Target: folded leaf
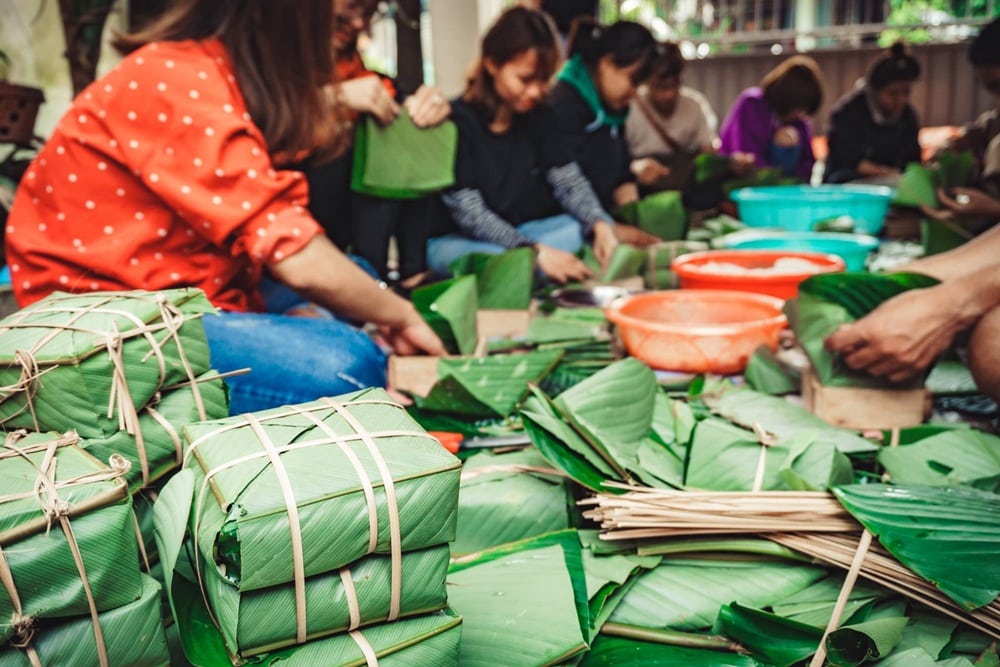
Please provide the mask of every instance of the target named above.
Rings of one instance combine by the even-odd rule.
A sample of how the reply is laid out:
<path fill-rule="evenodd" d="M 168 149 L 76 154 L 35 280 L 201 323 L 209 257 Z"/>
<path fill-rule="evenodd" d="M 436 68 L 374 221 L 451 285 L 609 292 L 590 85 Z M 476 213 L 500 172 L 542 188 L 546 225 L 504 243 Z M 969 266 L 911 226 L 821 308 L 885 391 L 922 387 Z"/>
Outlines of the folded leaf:
<path fill-rule="evenodd" d="M 862 623 L 842 627 L 830 633 L 826 642 L 827 653 L 830 663 L 839 667 L 852 667 L 887 656 L 899 643 L 908 620 L 905 616 L 893 618 L 881 618 Z"/>
<path fill-rule="evenodd" d="M 896 193 L 893 203 L 897 205 L 913 207 L 927 206 L 935 209 L 938 204 L 936 192 L 938 185 L 938 180 L 934 169 L 922 165 L 918 163 L 910 163 L 906 167 L 896 187 Z"/>
<path fill-rule="evenodd" d="M 592 649 L 583 660 L 580 667 L 646 667 L 653 665 L 695 667 L 756 667 L 760 664 L 749 656 L 712 650 L 683 647 L 613 637 L 601 636 L 596 640 Z"/>
<path fill-rule="evenodd" d="M 716 625 L 716 630 L 733 639 L 749 650 L 753 656 L 775 667 L 788 667 L 811 656 L 816 651 L 823 636 L 823 629 L 796 622 L 760 610 L 734 603 L 721 606 Z"/>
<path fill-rule="evenodd" d="M 535 262 L 535 249 L 528 247 L 515 249 L 496 255 L 473 253 L 460 257 L 449 267 L 455 276 L 475 275 L 477 279 L 478 307 L 482 309 L 505 309 L 518 310 L 530 308 Z"/>
<path fill-rule="evenodd" d="M 476 312 L 478 308 L 477 293 L 477 279 L 473 276 L 462 277 L 438 282 L 415 289 L 411 294 L 411 299 L 415 307 L 428 324 L 438 335 L 449 352 L 455 354 L 472 354 L 476 347 L 478 335 L 476 321 Z"/>
<path fill-rule="evenodd" d="M 417 128 L 404 108 L 395 120 L 384 127 L 370 114 L 359 123 L 356 135 L 351 184 L 353 190 L 374 196 L 392 199 L 415 199 L 440 190 L 454 184 L 454 164 L 457 146 L 457 129 L 453 123 L 447 121 L 430 128 Z"/>
<path fill-rule="evenodd" d="M 750 356 L 744 373 L 744 377 L 748 385 L 756 391 L 776 396 L 800 392 L 801 377 L 793 375 L 775 356 L 768 346 L 761 346 Z"/>
<path fill-rule="evenodd" d="M 547 350 L 520 354 L 500 354 L 477 358 L 441 358 L 438 362 L 438 368 L 441 378 L 431 389 L 426 397 L 415 397 L 416 406 L 422 410 L 483 417 L 509 417 L 528 392 L 528 385 L 538 383 L 553 369 L 563 356 L 561 350 Z"/>

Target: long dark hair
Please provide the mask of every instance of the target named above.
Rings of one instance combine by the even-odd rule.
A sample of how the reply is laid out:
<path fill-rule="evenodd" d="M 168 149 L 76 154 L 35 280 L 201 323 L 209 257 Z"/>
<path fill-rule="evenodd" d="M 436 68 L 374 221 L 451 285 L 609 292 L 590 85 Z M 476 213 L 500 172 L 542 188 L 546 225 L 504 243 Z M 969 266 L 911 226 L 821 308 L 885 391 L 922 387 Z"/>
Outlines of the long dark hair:
<path fill-rule="evenodd" d="M 536 80 L 547 81 L 554 75 L 561 59 L 561 52 L 555 28 L 550 18 L 543 12 L 520 6 L 515 6 L 503 12 L 493 24 L 482 39 L 479 56 L 470 71 L 463 99 L 486 120 L 493 120 L 500 105 L 500 100 L 495 90 L 493 78 L 486 66 L 487 59 L 498 68 L 529 51 L 534 50 L 537 55 L 538 63 L 534 74 Z"/>
<path fill-rule="evenodd" d="M 168 10 L 157 20 L 139 32 L 118 37 L 114 45 L 123 53 L 128 53 L 150 42 L 218 38 L 224 45 L 233 64 L 239 87 L 252 118 L 262 132 L 272 155 L 287 158 L 309 151 L 318 156 L 331 156 L 341 153 L 349 140 L 342 128 L 343 115 L 328 88 L 334 77 L 334 59 L 332 51 L 333 12 L 332 0 L 174 0 Z"/>
<path fill-rule="evenodd" d="M 649 77 L 656 45 L 656 40 L 645 26 L 631 21 L 619 21 L 608 26 L 602 26 L 592 18 L 587 16 L 575 19 L 567 44 L 568 56 L 578 55 L 589 68 L 593 69 L 602 57 L 610 57 L 615 66 L 622 68 L 642 63 L 633 78 L 634 83 L 641 83 Z"/>

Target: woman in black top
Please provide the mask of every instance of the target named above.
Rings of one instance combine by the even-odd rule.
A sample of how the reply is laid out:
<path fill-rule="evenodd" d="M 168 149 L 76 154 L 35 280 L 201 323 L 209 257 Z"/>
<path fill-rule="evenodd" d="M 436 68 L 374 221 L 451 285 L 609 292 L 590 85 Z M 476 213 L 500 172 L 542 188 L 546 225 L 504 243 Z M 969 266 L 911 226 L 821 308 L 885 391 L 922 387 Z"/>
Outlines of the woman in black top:
<path fill-rule="evenodd" d="M 649 30 L 640 24 L 628 21 L 620 21 L 609 26 L 602 26 L 587 18 L 581 18 L 575 24 L 568 43 L 569 59 L 559 74 L 551 96 L 553 108 L 560 120 L 560 126 L 573 156 L 590 182 L 604 207 L 610 209 L 638 199 L 638 187 L 630 169 L 631 155 L 625 135 L 624 126 L 630 103 L 640 85 L 650 76 L 657 45 Z"/>
<path fill-rule="evenodd" d="M 907 163 L 921 161 L 921 152 L 918 139 L 919 125 L 917 116 L 909 101 L 913 84 L 920 76 L 920 64 L 907 51 L 903 44 L 896 42 L 887 54 L 874 63 L 862 87 L 842 99 L 836 106 L 832 114 L 828 136 L 829 149 L 824 178 L 827 183 L 839 183 L 868 178 L 891 179 L 899 176 Z"/>
<path fill-rule="evenodd" d="M 463 97 L 452 103 L 452 118 L 458 129 L 455 185 L 441 196 L 453 221 L 452 232 L 427 241 L 428 265 L 438 275 L 449 275 L 449 265 L 459 257 L 473 252 L 496 254 L 515 247 L 530 246 L 537 248 L 537 268 L 546 276 L 560 282 L 588 278 L 590 271 L 573 253 L 590 237 L 598 260 L 605 263 L 617 243 L 612 218 L 600 204 L 591 187 L 568 152 L 551 109 L 545 102 L 549 81 L 559 62 L 559 44 L 550 20 L 544 13 L 517 6 L 504 12 L 486 34 L 481 44 L 481 55 Z"/>

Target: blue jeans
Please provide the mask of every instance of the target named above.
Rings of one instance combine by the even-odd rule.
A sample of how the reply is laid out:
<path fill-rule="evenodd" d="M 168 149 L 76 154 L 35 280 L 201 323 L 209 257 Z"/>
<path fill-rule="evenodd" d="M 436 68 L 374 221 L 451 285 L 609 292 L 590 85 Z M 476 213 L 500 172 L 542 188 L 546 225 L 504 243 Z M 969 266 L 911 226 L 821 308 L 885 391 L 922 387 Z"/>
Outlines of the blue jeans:
<path fill-rule="evenodd" d="M 326 396 L 334 396 L 373 386 L 386 386 L 386 356 L 368 335 L 323 309 L 318 309 L 324 317 L 294 317 L 282 313 L 309 302 L 289 288 L 266 277 L 260 285 L 268 313 L 221 312 L 218 316 L 206 315 L 202 318 L 210 349 L 212 367 L 223 373 L 249 368 L 249 373 L 228 377 L 231 415 L 308 402 Z M 363 261 L 358 264 L 369 270 Z"/>
<path fill-rule="evenodd" d="M 474 239 L 457 233 L 454 233 L 429 239 L 427 243 L 427 265 L 437 276 L 451 276 L 450 264 L 458 258 L 472 253 L 499 254 L 508 249 L 503 246 Z M 569 214 L 562 214 L 529 222 L 518 226 L 517 230 L 534 241 L 564 251 L 574 253 L 583 245 L 582 233 L 580 223 Z"/>

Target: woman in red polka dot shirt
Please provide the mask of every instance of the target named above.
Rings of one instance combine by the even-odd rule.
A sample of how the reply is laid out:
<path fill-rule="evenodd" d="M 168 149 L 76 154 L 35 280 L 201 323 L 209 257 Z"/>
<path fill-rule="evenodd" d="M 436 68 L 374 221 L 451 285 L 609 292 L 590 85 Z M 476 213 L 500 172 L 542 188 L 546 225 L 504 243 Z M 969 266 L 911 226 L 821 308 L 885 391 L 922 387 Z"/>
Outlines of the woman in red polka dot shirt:
<path fill-rule="evenodd" d="M 22 179 L 7 223 L 7 256 L 17 300 L 25 306 L 56 290 L 76 292 L 194 286 L 203 289 L 222 316 L 205 318 L 215 368 L 224 371 L 251 366 L 250 374 L 231 378 L 233 412 L 255 410 L 385 383 L 385 357 L 366 335 L 338 319 L 294 317 L 269 312 L 259 287 L 263 275 L 273 277 L 307 300 L 349 320 L 375 323 L 398 354 L 443 353 L 442 345 L 409 302 L 384 289 L 329 241 L 306 210 L 309 188 L 301 174 L 281 167 L 306 154 L 336 156 L 343 147 L 342 116 L 332 89 L 332 8 L 330 0 L 177 0 L 163 18 L 143 32 L 118 40 L 126 59 L 78 96 Z"/>

